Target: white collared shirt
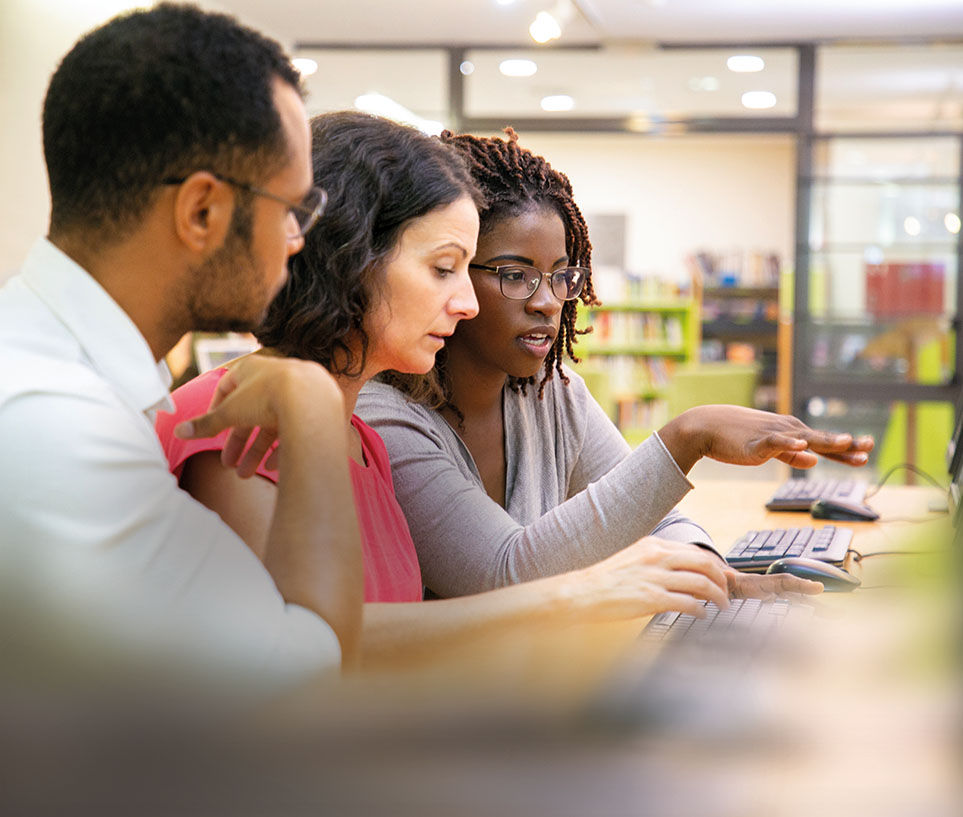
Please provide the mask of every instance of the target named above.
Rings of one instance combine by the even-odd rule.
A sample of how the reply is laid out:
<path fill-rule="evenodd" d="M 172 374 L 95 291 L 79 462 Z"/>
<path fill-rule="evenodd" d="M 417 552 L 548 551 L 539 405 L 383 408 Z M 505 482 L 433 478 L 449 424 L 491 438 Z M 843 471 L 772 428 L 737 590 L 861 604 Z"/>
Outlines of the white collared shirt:
<path fill-rule="evenodd" d="M 35 614 L 85 617 L 96 624 L 92 632 L 127 648 L 163 650 L 269 683 L 299 679 L 339 664 L 340 652 L 336 635 L 322 618 L 302 607 L 285 603 L 261 562 L 220 518 L 180 489 L 170 471 L 151 422 L 157 409 L 171 410 L 167 366 L 155 362 L 148 345 L 130 318 L 90 275 L 48 240 L 37 241 L 20 272 L 0 290 L 0 594 L 8 587 L 35 601 Z"/>

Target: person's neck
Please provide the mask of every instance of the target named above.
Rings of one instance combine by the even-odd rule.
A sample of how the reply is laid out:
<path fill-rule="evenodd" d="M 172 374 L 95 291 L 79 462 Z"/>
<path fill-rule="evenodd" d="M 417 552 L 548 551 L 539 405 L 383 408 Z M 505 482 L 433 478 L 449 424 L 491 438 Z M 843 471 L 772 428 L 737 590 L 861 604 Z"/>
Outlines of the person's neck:
<path fill-rule="evenodd" d="M 176 315 L 178 301 L 171 298 L 169 269 L 164 266 L 165 253 L 159 251 L 147 237 L 141 237 L 106 246 L 92 246 L 69 235 L 50 235 L 49 240 L 88 273 L 124 311 L 144 337 L 156 361 L 160 361 L 192 327 L 186 315 Z"/>
<path fill-rule="evenodd" d="M 350 376 L 335 373 L 334 377 L 342 391 L 344 396 L 344 403 L 346 415 L 346 420 L 349 424 L 354 413 L 359 393 L 363 386 L 373 375 L 362 375 Z"/>
<path fill-rule="evenodd" d="M 463 415 L 467 424 L 472 416 L 485 416 L 495 410 L 500 410 L 502 393 L 508 377 L 504 370 L 479 365 L 475 356 L 455 343 L 449 342 L 446 367 L 451 389 L 451 401 Z"/>

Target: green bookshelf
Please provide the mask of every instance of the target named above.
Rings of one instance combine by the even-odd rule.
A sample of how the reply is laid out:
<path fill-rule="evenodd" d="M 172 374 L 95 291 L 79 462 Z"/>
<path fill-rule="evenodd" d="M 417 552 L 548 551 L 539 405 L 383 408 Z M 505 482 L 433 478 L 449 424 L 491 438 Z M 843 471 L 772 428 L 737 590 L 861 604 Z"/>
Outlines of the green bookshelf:
<path fill-rule="evenodd" d="M 699 316 L 696 301 L 688 298 L 665 298 L 605 305 L 579 311 L 578 329 L 592 328 L 592 333 L 581 337 L 574 351 L 583 361 L 579 368 L 590 390 L 634 448 L 669 419 L 667 390 L 676 366 L 698 359 Z"/>

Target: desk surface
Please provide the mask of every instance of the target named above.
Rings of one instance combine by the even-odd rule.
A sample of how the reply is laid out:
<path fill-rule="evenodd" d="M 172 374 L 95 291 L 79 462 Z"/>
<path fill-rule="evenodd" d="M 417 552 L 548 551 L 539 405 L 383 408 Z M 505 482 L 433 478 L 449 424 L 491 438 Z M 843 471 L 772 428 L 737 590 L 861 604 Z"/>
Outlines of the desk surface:
<path fill-rule="evenodd" d="M 852 529 L 854 533 L 852 548 L 864 554 L 877 551 L 897 549 L 922 526 L 945 521 L 947 515 L 930 512 L 928 506 L 930 502 L 941 498 L 936 488 L 921 486 L 884 486 L 866 503 L 880 514 L 881 519 L 874 522 L 850 522 L 815 519 L 807 512 L 774 512 L 766 509 L 764 505 L 781 483 L 743 479 L 705 481 L 699 484 L 680 502 L 679 509 L 706 528 L 723 554 L 746 531 L 751 530 L 809 526 L 820 527 L 826 524 Z"/>

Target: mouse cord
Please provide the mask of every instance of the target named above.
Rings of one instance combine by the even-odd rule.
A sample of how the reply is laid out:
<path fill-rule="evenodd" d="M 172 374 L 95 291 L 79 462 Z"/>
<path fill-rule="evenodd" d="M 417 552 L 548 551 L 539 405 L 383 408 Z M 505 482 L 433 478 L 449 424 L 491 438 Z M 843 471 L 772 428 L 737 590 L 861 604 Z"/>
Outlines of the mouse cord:
<path fill-rule="evenodd" d="M 890 477 L 899 470 L 907 470 L 923 478 L 939 490 L 944 492 L 948 490 L 947 486 L 942 485 L 939 481 L 926 472 L 911 463 L 898 463 L 890 468 L 877 483 L 877 484 L 868 490 L 864 498 L 864 500 L 869 498 L 876 494 Z"/>
<path fill-rule="evenodd" d="M 920 523 L 936 521 L 949 513 L 946 509 L 932 511 L 930 516 L 925 517 L 901 517 L 881 518 L 876 522 L 880 524 L 894 522 L 911 523 Z"/>
<path fill-rule="evenodd" d="M 851 548 L 846 551 L 846 555 L 853 554 L 853 561 L 858 564 L 865 559 L 878 556 L 892 556 L 896 555 L 913 556 L 931 555 L 946 552 L 937 550 L 923 551 L 912 551 L 908 550 L 896 551 L 878 551 L 864 554 Z"/>

